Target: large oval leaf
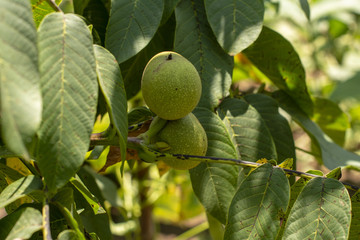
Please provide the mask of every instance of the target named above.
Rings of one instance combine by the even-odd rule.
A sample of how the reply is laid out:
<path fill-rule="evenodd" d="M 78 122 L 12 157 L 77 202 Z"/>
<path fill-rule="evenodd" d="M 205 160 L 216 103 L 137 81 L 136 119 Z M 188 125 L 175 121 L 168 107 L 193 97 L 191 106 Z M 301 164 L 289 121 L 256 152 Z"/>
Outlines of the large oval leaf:
<path fill-rule="evenodd" d="M 273 159 L 277 159 L 277 156 L 275 144 L 270 132 L 265 122 L 255 108 L 250 105 L 241 99 L 234 99 L 230 98 L 223 101 L 217 110 L 220 117 L 228 128 L 228 132 L 231 133 L 231 137 L 238 150 L 239 154 L 241 160 L 250 161 L 254 162 L 262 158 Z"/>
<path fill-rule="evenodd" d="M 288 122 L 278 111 L 279 107 L 277 102 L 272 98 L 266 95 L 262 94 L 251 94 L 245 96 L 244 99 L 246 101 L 258 111 L 265 123 L 270 132 L 276 146 L 277 158 L 278 163 L 288 158 L 296 158 L 295 150 L 295 146 L 291 129 Z"/>
<path fill-rule="evenodd" d="M 207 212 L 224 224 L 226 223 L 228 208 L 235 192 L 237 185 L 238 167 L 230 165 L 218 163 L 202 163 L 190 170 L 190 175 L 194 191 L 196 195 L 205 208 Z M 237 151 L 231 140 L 230 135 L 219 117 L 208 109 L 204 108 L 196 108 L 194 112 L 195 115 L 199 120 L 206 132 L 208 140 L 208 149 L 206 155 L 208 156 L 228 158 L 237 158 Z"/>
<path fill-rule="evenodd" d="M 258 37 L 262 29 L 264 13 L 264 4 L 263 0 L 221 0 L 223 1 L 215 0 L 205 0 L 205 3 L 207 18 L 216 37 L 219 43 L 228 54 L 234 55 L 240 52 L 254 42 Z"/>
<path fill-rule="evenodd" d="M 334 179 L 318 177 L 311 180 L 309 182 L 303 189 L 290 212 L 286 227 L 284 232 L 283 239 L 297 239 L 347 239 L 349 232 L 351 216 L 351 204 L 348 192 L 342 183 Z"/>
<path fill-rule="evenodd" d="M 156 32 L 161 20 L 163 11 L 163 0 L 112 0 L 109 22 L 107 27 L 105 44 L 107 49 L 109 49 L 114 55 L 119 63 L 121 63 L 137 54 L 139 52 L 148 44 Z"/>
<path fill-rule="evenodd" d="M 39 86 L 39 75 L 37 63 L 38 57 L 36 42 L 36 31 L 31 12 L 30 2 L 22 0 L 4 0 L 0 2 L 0 102 L 0 122 L 2 138 L 9 150 L 22 157 L 28 159 L 30 157 L 26 146 L 30 144 L 34 135 L 39 127 L 41 119 L 41 94 Z"/>
<path fill-rule="evenodd" d="M 204 4 L 202 0 L 182 0 L 177 6 L 175 10 L 176 22 L 176 26 L 174 47 L 175 51 L 179 53 L 193 63 L 199 73 L 202 80 L 202 95 L 198 106 L 210 108 L 214 108 L 219 104 L 219 100 L 229 95 L 229 91 L 232 79 L 233 62 L 233 58 L 226 54 L 217 41 L 207 21 Z"/>
<path fill-rule="evenodd" d="M 224 240 L 251 239 L 275 239 L 277 232 L 280 229 L 281 215 L 286 212 L 290 196 L 290 187 L 288 179 L 282 169 L 272 167 L 272 165 L 267 163 L 257 168 L 242 182 L 231 203 L 229 210 L 229 216 L 225 231 Z"/>
<path fill-rule="evenodd" d="M 98 91 L 95 60 L 91 35 L 85 23 L 78 16 L 71 14 L 53 13 L 45 17 L 38 30 L 39 62 L 44 105 L 43 110 L 43 120 L 40 128 L 37 159 L 40 170 L 50 190 L 63 186 L 77 170 L 82 163 L 88 148 L 95 117 Z"/>
<path fill-rule="evenodd" d="M 308 92 L 305 80 L 305 71 L 297 53 L 291 44 L 282 36 L 278 33 L 266 27 L 264 27 L 258 39 L 248 48 L 242 52 L 251 60 L 253 64 L 269 78 L 277 87 L 290 95 L 293 100 L 297 102 L 304 112 L 311 116 L 313 112 L 313 104 Z"/>
<path fill-rule="evenodd" d="M 108 51 L 104 48 L 98 45 L 94 45 L 97 67 L 99 85 L 108 107 L 107 109 L 111 120 L 119 136 L 119 144 L 120 146 L 122 159 L 125 159 L 127 139 L 128 128 L 127 105 L 127 100 L 124 85 L 119 66 L 114 56 Z"/>

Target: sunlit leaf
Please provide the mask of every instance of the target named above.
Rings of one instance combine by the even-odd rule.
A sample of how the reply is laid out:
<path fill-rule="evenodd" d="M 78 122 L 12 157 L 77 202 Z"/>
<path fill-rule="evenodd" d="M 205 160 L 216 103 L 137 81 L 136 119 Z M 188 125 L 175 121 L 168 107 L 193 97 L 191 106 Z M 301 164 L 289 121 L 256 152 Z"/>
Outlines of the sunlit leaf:
<path fill-rule="evenodd" d="M 217 41 L 208 22 L 207 22 L 204 4 L 202 0 L 181 0 L 175 10 L 176 22 L 176 26 L 174 46 L 174 50 L 192 62 L 198 71 L 202 81 L 202 95 L 198 106 L 210 108 L 214 108 L 219 104 L 219 100 L 229 95 L 229 91 L 232 79 L 233 58 L 226 54 Z"/>
<path fill-rule="evenodd" d="M 49 3 L 45 0 L 31 0 L 32 9 L 33 13 L 33 17 L 36 25 L 38 27 L 43 18 L 48 14 L 49 14 L 56 11 L 49 5 Z M 59 5 L 62 0 L 54 0 L 54 3 L 58 5 Z"/>
<path fill-rule="evenodd" d="M 242 51 L 255 41 L 259 35 L 262 29 L 264 13 L 264 4 L 263 0 L 224 0 L 220 1 L 216 0 L 205 0 L 205 6 L 208 20 L 213 31 L 219 43 L 228 54 L 234 55 Z"/>
<path fill-rule="evenodd" d="M 108 50 L 114 55 L 119 63 L 121 63 L 134 56 L 144 48 L 151 40 L 156 32 L 161 20 L 163 11 L 164 4 L 162 0 L 139 0 L 135 1 L 131 0 L 112 0 L 109 22 L 107 26 L 105 45 Z"/>
<path fill-rule="evenodd" d="M 308 92 L 305 80 L 305 71 L 297 53 L 289 41 L 284 38 L 283 36 L 267 27 L 264 27 L 258 39 L 248 48 L 243 51 L 243 52 L 259 70 L 265 74 L 278 88 L 286 92 L 301 108 L 304 112 L 311 116 L 313 112 L 313 104 Z"/>

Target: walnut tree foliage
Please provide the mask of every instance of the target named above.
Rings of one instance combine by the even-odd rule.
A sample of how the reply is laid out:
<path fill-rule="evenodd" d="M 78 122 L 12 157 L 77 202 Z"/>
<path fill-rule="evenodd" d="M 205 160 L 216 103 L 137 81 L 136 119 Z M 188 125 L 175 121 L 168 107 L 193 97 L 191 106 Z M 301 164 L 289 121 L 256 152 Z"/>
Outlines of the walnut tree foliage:
<path fill-rule="evenodd" d="M 110 218 L 113 209 L 122 212 L 126 211 L 126 196 L 117 193 L 126 187 L 124 168 L 130 169 L 136 164 L 156 165 L 161 156 L 143 144 L 134 134 L 134 129 L 148 122 L 153 115 L 146 107 L 129 108 L 138 96 L 143 69 L 151 57 L 162 51 L 174 51 L 185 57 L 196 67 L 202 82 L 202 95 L 199 103 L 193 112 L 206 131 L 208 142 L 207 157 L 185 156 L 170 156 L 184 161 L 188 158 L 202 162 L 189 172 L 193 192 L 208 214 L 210 232 L 217 232 L 224 240 L 237 239 L 358 239 L 360 221 L 358 188 L 339 181 L 342 167 L 360 170 L 360 156 L 342 148 L 313 121 L 315 100 L 308 92 L 304 67 L 297 52 L 290 42 L 264 22 L 267 1 L 259 0 L 58 0 L 0 0 L 0 122 L 1 126 L 0 165 L 0 208 L 5 208 L 7 215 L 0 220 L 0 239 L 112 239 L 114 219 Z M 317 150 L 319 162 L 332 171 L 327 175 L 297 172 L 295 147 L 289 117 L 307 132 Z M 257 92 L 239 94 L 231 89 L 235 55 L 245 58 L 266 78 L 271 90 L 260 88 Z M 113 147 L 119 150 L 117 160 L 106 165 L 120 165 L 116 178 L 97 173 L 87 161 L 111 153 Z M 99 136 L 93 133 L 94 124 L 105 115 L 109 116 L 110 127 Z M 126 212 L 118 222 L 127 223 L 128 231 L 136 235 L 143 230 L 137 220 L 128 221 Z M 307 0 L 299 2 L 304 14 L 310 18 L 310 9 Z M 138 171 L 134 177 L 146 180 Z M 132 156 L 129 149 L 135 150 Z"/>

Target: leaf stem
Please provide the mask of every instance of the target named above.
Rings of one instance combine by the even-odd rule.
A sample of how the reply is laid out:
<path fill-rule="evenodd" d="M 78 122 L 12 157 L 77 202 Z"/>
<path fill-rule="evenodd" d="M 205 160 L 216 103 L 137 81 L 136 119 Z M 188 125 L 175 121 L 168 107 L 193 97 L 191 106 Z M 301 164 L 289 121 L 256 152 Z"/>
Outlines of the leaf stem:
<path fill-rule="evenodd" d="M 56 11 L 58 12 L 62 12 L 62 11 L 58 5 L 53 1 L 55 0 L 46 0 L 51 7 Z"/>
<path fill-rule="evenodd" d="M 127 142 L 127 147 L 138 151 L 142 153 L 141 156 L 149 156 L 145 159 L 142 160 L 146 161 L 153 162 L 159 161 L 165 158 L 172 158 L 185 161 L 189 160 L 194 161 L 216 163 L 221 163 L 233 165 L 238 165 L 244 167 L 248 167 L 255 168 L 263 164 L 258 163 L 236 159 L 214 157 L 177 154 L 162 153 L 148 147 L 143 143 L 143 139 L 136 137 L 128 137 Z M 97 137 L 92 134 L 90 146 L 101 145 L 109 145 L 118 146 L 118 142 L 117 135 L 111 139 L 104 138 L 99 135 Z M 289 169 L 282 168 L 278 166 L 274 166 L 282 169 L 287 175 L 300 177 L 302 178 L 311 179 L 320 176 L 312 174 Z M 343 182 L 342 183 L 345 187 L 350 190 L 356 191 L 360 189 L 360 187 Z M 303 150 L 298 148 L 296 149 Z"/>
<path fill-rule="evenodd" d="M 42 213 L 43 229 L 43 238 L 46 240 L 52 240 L 50 225 L 50 211 L 49 206 L 48 199 L 46 196 L 43 203 Z"/>

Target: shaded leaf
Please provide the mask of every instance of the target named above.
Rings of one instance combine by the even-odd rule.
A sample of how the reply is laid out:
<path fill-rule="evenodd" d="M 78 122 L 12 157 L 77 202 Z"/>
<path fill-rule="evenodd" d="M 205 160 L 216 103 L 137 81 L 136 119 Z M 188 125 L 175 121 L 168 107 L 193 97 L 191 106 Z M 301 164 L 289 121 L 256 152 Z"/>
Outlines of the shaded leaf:
<path fill-rule="evenodd" d="M 26 159 L 30 158 L 29 152 L 27 147 L 31 144 L 33 138 L 40 124 L 41 118 L 41 106 L 42 102 L 39 85 L 38 56 L 36 42 L 36 29 L 33 21 L 30 2 L 21 0 L 4 0 L 0 2 L 0 40 L 1 44 L 0 51 L 0 116 L 1 136 L 7 148 L 12 152 Z"/>
<path fill-rule="evenodd" d="M 276 147 L 277 157 L 278 164 L 279 163 L 288 158 L 296 159 L 295 150 L 295 146 L 292 133 L 287 119 L 284 118 L 278 111 L 279 107 L 277 102 L 272 98 L 266 95 L 260 94 L 251 94 L 245 96 L 244 99 L 246 101 L 258 111 L 265 123 L 270 132 Z"/>
<path fill-rule="evenodd" d="M 120 65 L 126 91 L 127 98 L 129 99 L 135 96 L 139 91 L 141 87 L 141 80 L 143 71 L 148 61 L 156 54 L 163 51 L 168 50 L 173 50 L 174 35 L 175 29 L 175 21 L 173 17 L 170 17 L 168 21 L 163 25 L 159 27 L 153 38 L 147 46 L 142 50 L 138 54 L 124 62 Z"/>
<path fill-rule="evenodd" d="M 119 66 L 116 61 L 114 56 L 108 51 L 104 48 L 98 45 L 94 45 L 95 54 L 96 58 L 97 70 L 99 85 L 104 97 L 108 107 L 107 107 L 111 122 L 115 128 L 118 134 L 119 138 L 119 144 L 121 151 L 121 155 L 123 159 L 125 158 L 128 130 L 127 105 L 127 100 L 124 85 Z"/>
<path fill-rule="evenodd" d="M 108 12 L 103 3 L 103 1 L 99 0 L 90 0 L 90 1 L 86 7 L 83 12 L 83 16 L 92 24 L 96 31 L 101 41 L 101 45 L 104 45 L 105 39 L 106 27 L 108 22 L 109 16 Z"/>
<path fill-rule="evenodd" d="M 229 207 L 231 200 L 236 191 L 237 183 L 238 167 L 230 165 L 218 163 L 202 163 L 189 171 L 194 192 L 208 213 L 225 225 L 226 221 L 228 208 Z M 206 155 L 208 156 L 228 158 L 237 158 L 237 151 L 231 140 L 230 133 L 218 116 L 206 108 L 196 108 L 194 113 L 202 125 L 206 132 L 208 141 L 208 147 Z"/>
<path fill-rule="evenodd" d="M 305 80 L 305 71 L 298 55 L 291 43 L 278 33 L 266 27 L 264 27 L 258 39 L 248 48 L 243 51 L 243 52 L 256 67 L 262 72 L 280 89 L 286 92 L 301 108 L 306 113 L 311 116 L 313 112 L 313 103 L 308 92 Z"/>
<path fill-rule="evenodd" d="M 318 178 L 311 179 L 303 189 L 290 212 L 286 227 L 284 232 L 283 239 L 314 239 L 318 238 L 327 239 L 347 239 L 349 232 L 351 213 L 351 204 L 349 195 L 345 187 L 338 181 L 334 179 L 317 177 Z"/>
<path fill-rule="evenodd" d="M 154 113 L 152 113 L 150 109 L 145 106 L 142 106 L 134 108 L 128 113 L 128 122 L 129 126 L 146 121 L 151 119 L 155 116 Z M 131 130 L 133 129 L 128 129 Z"/>
<path fill-rule="evenodd" d="M 233 62 L 233 58 L 226 54 L 217 41 L 208 22 L 207 22 L 204 4 L 202 0 L 181 0 L 175 9 L 176 23 L 175 39 L 174 46 L 174 50 L 189 60 L 196 68 L 202 80 L 202 94 L 198 106 L 202 107 L 213 108 L 219 104 L 219 100 L 229 95 L 229 91 L 232 79 Z"/>
<path fill-rule="evenodd" d="M 21 239 L 28 239 L 36 232 L 42 229 L 42 216 L 39 210 L 29 207 L 25 207 L 27 208 L 22 208 L 6 216 L 0 220 L 0 239 L 8 240 Z"/>
<path fill-rule="evenodd" d="M 281 227 L 276 238 L 277 239 L 282 239 L 286 224 L 291 210 L 295 202 L 302 190 L 310 180 L 311 179 L 304 178 L 300 178 L 291 186 L 290 197 L 288 208 L 284 216 L 283 217 Z M 320 175 L 318 176 L 322 176 L 324 175 L 320 172 L 316 173 L 317 172 L 310 172 L 313 174 Z M 309 172 L 310 171 L 306 172 L 309 173 Z"/>
<path fill-rule="evenodd" d="M 43 186 L 42 180 L 38 177 L 33 175 L 29 175 L 29 176 L 24 177 L 12 183 L 5 188 L 0 194 L 0 208 L 2 208 L 15 201 L 16 200 L 35 192 L 36 191 L 42 190 Z"/>
<path fill-rule="evenodd" d="M 280 218 L 287 209 L 290 195 L 290 188 L 288 179 L 282 169 L 272 167 L 272 165 L 267 163 L 257 168 L 242 182 L 231 203 L 229 210 L 229 217 L 226 225 L 224 238 L 225 240 L 236 239 L 274 239 L 280 227 Z"/>
<path fill-rule="evenodd" d="M 102 202 L 105 200 L 109 202 L 113 207 L 118 207 L 122 206 L 122 203 L 120 198 L 119 197 L 117 187 L 113 181 L 112 181 L 108 178 L 102 175 L 96 173 L 93 169 L 88 166 L 84 166 L 79 172 L 79 175 L 84 183 L 89 187 L 92 189 L 92 193 L 96 195 L 99 200 L 100 198 Z"/>
<path fill-rule="evenodd" d="M 318 144 L 321 151 L 321 158 L 325 166 L 330 169 L 333 169 L 340 166 L 352 166 L 360 169 L 360 156 L 354 153 L 347 151 L 336 144 L 323 132 L 317 124 L 312 121 L 308 117 L 287 94 L 281 91 L 276 91 L 278 92 L 274 92 L 273 97 L 278 100 L 280 107 L 290 114 L 290 115 L 307 133 L 311 138 L 314 143 Z"/>
<path fill-rule="evenodd" d="M 31 2 L 33 14 L 34 21 L 37 27 L 38 27 L 43 18 L 48 14 L 49 14 L 56 11 L 49 5 L 49 3 L 45 0 L 31 0 Z M 55 4 L 59 5 L 59 3 L 63 0 L 54 0 Z"/>
<path fill-rule="evenodd" d="M 41 77 L 42 92 L 44 101 L 43 112 L 43 121 L 39 133 L 38 153 L 37 157 L 38 165 L 50 191 L 63 186 L 72 177 L 83 162 L 89 146 L 90 138 L 94 123 L 97 103 L 98 88 L 96 74 L 96 68 L 91 35 L 86 25 L 78 16 L 71 14 L 53 13 L 45 17 L 38 30 L 39 62 Z"/>
<path fill-rule="evenodd" d="M 205 0 L 205 6 L 208 20 L 217 40 L 224 50 L 231 55 L 235 55 L 245 49 L 257 39 L 262 29 L 264 14 L 264 2 L 261 0 L 224 0 L 220 1 L 216 0 Z"/>
<path fill-rule="evenodd" d="M 164 9 L 162 17 L 161 24 L 167 23 L 166 22 L 171 16 L 174 11 L 175 8 L 177 4 L 178 4 L 180 0 L 168 0 L 164 1 Z"/>
<path fill-rule="evenodd" d="M 236 146 L 241 160 L 256 162 L 257 160 L 262 158 L 271 159 L 277 159 L 276 147 L 270 131 L 265 122 L 257 110 L 242 99 L 233 99 L 229 98 L 224 100 L 219 107 L 217 111 L 231 135 L 231 139 Z"/>
<path fill-rule="evenodd" d="M 351 203 L 352 207 L 351 211 L 352 217 L 351 223 L 349 236 L 349 240 L 358 240 L 360 235 L 360 190 L 358 190 L 351 198 Z"/>
<path fill-rule="evenodd" d="M 108 50 L 114 55 L 119 63 L 123 62 L 134 56 L 138 53 L 151 41 L 159 26 L 162 16 L 164 4 L 162 0 L 154 0 L 150 1 L 146 0 L 139 0 L 135 1 L 131 0 L 112 0 L 109 22 L 107 26 L 105 45 Z"/>

